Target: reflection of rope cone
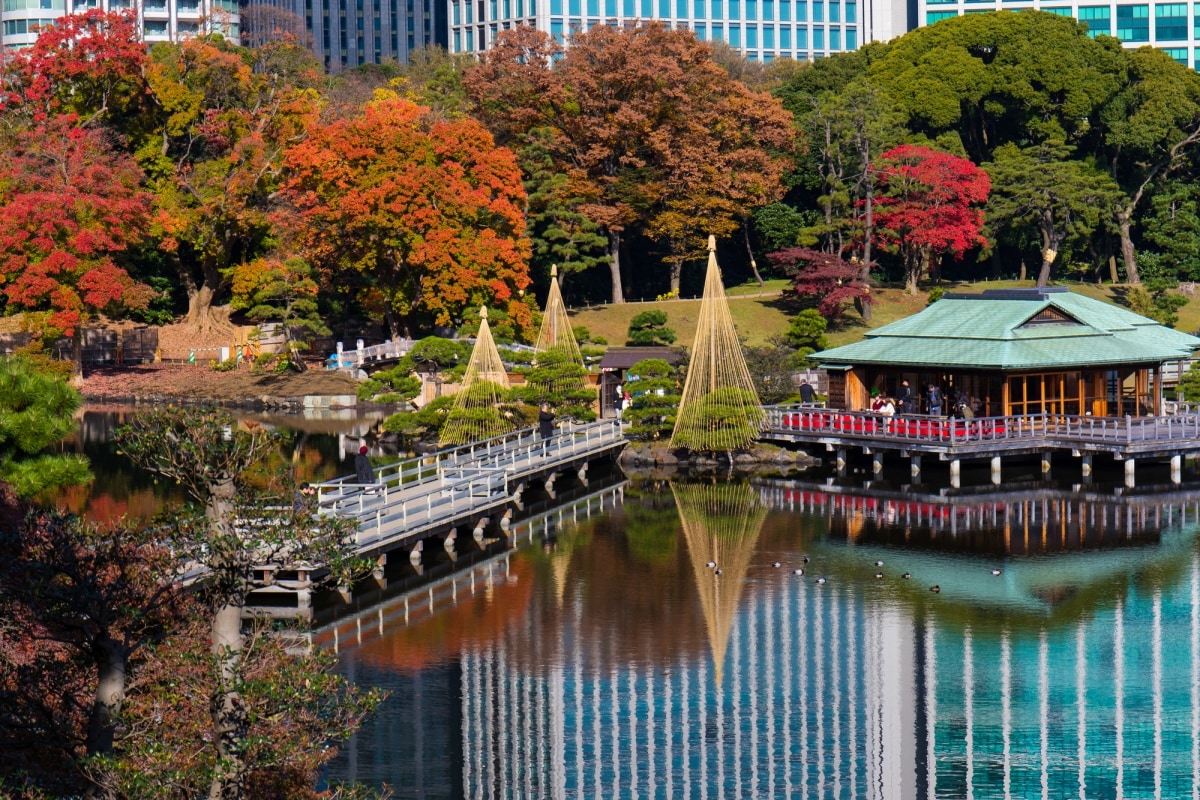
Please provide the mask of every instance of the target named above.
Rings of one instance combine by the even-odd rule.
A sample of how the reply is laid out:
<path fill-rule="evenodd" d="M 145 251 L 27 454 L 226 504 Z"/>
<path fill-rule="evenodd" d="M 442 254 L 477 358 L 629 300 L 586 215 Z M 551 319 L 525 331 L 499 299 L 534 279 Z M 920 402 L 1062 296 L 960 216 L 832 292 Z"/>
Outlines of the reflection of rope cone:
<path fill-rule="evenodd" d="M 715 237 L 710 236 L 708 265 L 703 296 L 693 348 L 671 444 L 697 450 L 731 451 L 749 445 L 762 426 L 765 416 L 747 366 L 728 305 L 715 253 Z"/>
<path fill-rule="evenodd" d="M 748 484 L 676 484 L 672 481 L 671 486 L 679 511 L 698 588 L 713 656 L 716 682 L 721 683 L 724 658 L 741 590 L 768 510 Z M 721 571 L 719 576 L 706 564 L 714 562 Z"/>
<path fill-rule="evenodd" d="M 460 444 L 496 436 L 512 430 L 516 427 L 515 421 L 502 415 L 499 409 L 502 391 L 509 388 L 507 372 L 501 360 L 487 321 L 487 309 L 482 307 L 480 329 L 462 383 L 439 439 L 441 446 Z"/>
<path fill-rule="evenodd" d="M 551 557 L 551 566 L 558 609 L 563 607 L 571 556 L 569 548 L 555 552 Z"/>

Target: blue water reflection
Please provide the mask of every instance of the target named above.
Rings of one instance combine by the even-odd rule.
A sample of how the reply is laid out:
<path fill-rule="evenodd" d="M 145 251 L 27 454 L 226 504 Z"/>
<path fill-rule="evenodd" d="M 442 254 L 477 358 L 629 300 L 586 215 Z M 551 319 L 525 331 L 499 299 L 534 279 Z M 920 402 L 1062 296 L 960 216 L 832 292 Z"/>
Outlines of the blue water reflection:
<path fill-rule="evenodd" d="M 1016 497 L 920 498 L 779 482 L 630 485 L 612 510 L 557 524 L 552 538 L 524 530 L 533 543 L 478 567 L 451 589 L 421 590 L 328 626 L 320 635 L 356 680 L 394 690 L 382 713 L 350 743 L 337 765 L 337 776 L 393 785 L 399 797 L 452 798 L 1041 798 L 1184 797 L 1200 787 L 1200 561 L 1195 547 L 1200 494 L 1129 497 L 1041 490 Z"/>

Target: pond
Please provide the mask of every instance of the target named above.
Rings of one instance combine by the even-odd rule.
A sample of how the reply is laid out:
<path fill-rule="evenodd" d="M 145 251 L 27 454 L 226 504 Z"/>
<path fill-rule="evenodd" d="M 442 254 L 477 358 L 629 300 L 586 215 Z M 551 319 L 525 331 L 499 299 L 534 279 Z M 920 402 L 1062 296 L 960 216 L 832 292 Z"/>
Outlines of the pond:
<path fill-rule="evenodd" d="M 689 481 L 620 481 L 599 505 L 586 497 L 517 528 L 517 547 L 439 583 L 368 606 L 317 631 L 355 681 L 392 690 L 380 713 L 343 749 L 331 776 L 393 786 L 399 798 L 982 798 L 1183 797 L 1200 784 L 1200 491 L 1133 495 L 1035 486 L 1005 495 L 944 496 L 769 479 Z"/>

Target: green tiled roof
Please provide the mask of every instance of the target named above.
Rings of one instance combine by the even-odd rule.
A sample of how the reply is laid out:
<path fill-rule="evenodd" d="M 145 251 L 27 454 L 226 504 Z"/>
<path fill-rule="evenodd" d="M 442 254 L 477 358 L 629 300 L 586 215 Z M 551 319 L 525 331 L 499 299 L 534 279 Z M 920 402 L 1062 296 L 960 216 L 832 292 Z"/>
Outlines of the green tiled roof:
<path fill-rule="evenodd" d="M 1029 370 L 1112 364 L 1150 364 L 1189 358 L 1200 345 L 1200 338 L 1168 328 L 1128 310 L 1061 289 L 988 290 L 978 295 L 947 295 L 919 313 L 868 333 L 863 341 L 814 354 L 823 366 L 887 365 L 896 366 L 977 368 L 992 370 Z M 1047 322 L 1030 321 L 1044 312 L 1062 320 Z"/>

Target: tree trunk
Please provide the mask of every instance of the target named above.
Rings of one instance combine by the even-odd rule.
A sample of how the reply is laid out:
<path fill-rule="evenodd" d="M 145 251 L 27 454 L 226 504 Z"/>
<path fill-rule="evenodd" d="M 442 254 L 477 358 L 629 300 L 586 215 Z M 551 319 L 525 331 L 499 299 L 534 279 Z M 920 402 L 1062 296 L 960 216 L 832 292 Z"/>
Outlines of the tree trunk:
<path fill-rule="evenodd" d="M 608 231 L 610 266 L 612 289 L 612 303 L 617 304 L 625 303 L 621 279 L 620 260 L 619 252 L 621 236 L 620 231 Z"/>
<path fill-rule="evenodd" d="M 218 684 L 211 701 L 211 710 L 217 759 L 208 800 L 240 800 L 244 787 L 244 765 L 242 748 L 248 733 L 249 720 L 244 701 L 239 690 L 243 641 L 241 630 L 243 608 L 240 603 L 227 602 L 217 609 L 211 621 L 212 654 L 216 664 Z"/>
<path fill-rule="evenodd" d="M 754 276 L 760 288 L 764 287 L 765 283 L 760 274 L 752 250 L 749 231 L 749 219 L 745 219 L 743 222 L 744 241 L 751 268 Z"/>
<path fill-rule="evenodd" d="M 1119 283 L 1119 274 L 1115 255 L 1110 254 L 1108 260 L 1111 282 L 1115 284 Z"/>
<path fill-rule="evenodd" d="M 991 267 L 990 274 L 992 279 L 999 279 L 1002 275 L 1002 262 L 1001 260 L 998 246 L 994 245 L 990 261 L 991 261 Z"/>
<path fill-rule="evenodd" d="M 82 347 L 84 335 L 82 322 L 76 325 L 72 339 L 72 355 L 74 363 L 74 372 L 73 383 L 81 386 L 84 375 L 82 353 Z"/>
<path fill-rule="evenodd" d="M 122 644 L 104 634 L 95 645 L 93 649 L 98 675 L 93 707 L 90 717 L 86 746 L 89 755 L 109 754 L 113 749 L 116 720 L 125 697 L 126 669 L 126 651 Z"/>
<path fill-rule="evenodd" d="M 1131 285 L 1140 285 L 1140 277 L 1136 261 L 1136 252 L 1131 237 L 1131 228 L 1132 210 L 1123 209 L 1117 213 L 1118 226 L 1120 237 L 1120 246 L 1122 258 L 1126 271 L 1127 283 Z"/>
<path fill-rule="evenodd" d="M 670 262 L 669 267 L 669 290 L 675 297 L 679 297 L 681 275 L 683 263 L 682 260 L 677 259 Z"/>
<path fill-rule="evenodd" d="M 209 794 L 209 800 L 240 800 L 244 787 L 244 756 L 242 750 L 248 731 L 248 714 L 240 691 L 243 647 L 242 622 L 246 591 L 245 579 L 240 570 L 240 558 L 235 554 L 222 561 L 220 554 L 214 553 L 210 568 L 214 574 L 213 580 L 223 591 L 210 622 L 211 651 L 216 669 L 217 684 L 211 699 L 210 708 L 217 759 Z M 234 542 L 237 536 L 234 526 L 236 485 L 230 477 L 211 484 L 205 511 L 213 542 Z"/>
<path fill-rule="evenodd" d="M 197 286 L 189 271 L 181 265 L 181 273 L 186 273 L 185 286 L 188 292 L 189 308 L 187 320 L 189 324 L 205 327 L 210 324 L 211 311 L 222 285 L 222 278 L 215 259 L 205 258 L 202 267 L 202 283 Z"/>

